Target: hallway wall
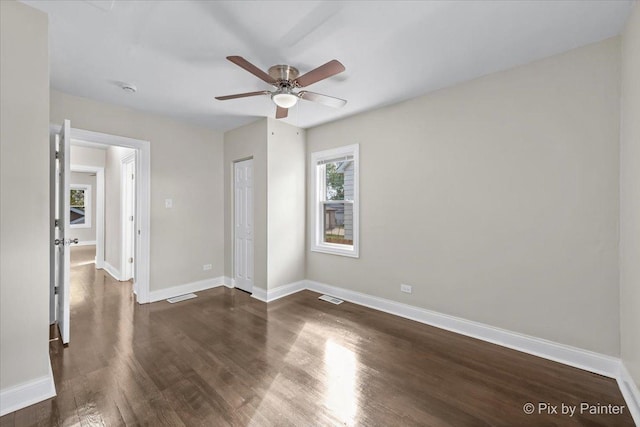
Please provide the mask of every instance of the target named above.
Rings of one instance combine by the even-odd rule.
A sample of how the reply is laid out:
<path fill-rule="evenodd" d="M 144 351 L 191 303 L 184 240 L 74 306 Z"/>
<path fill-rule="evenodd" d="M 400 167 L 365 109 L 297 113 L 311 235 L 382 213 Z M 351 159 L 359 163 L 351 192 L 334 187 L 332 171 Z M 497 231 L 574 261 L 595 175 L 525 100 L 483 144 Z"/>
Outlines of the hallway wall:
<path fill-rule="evenodd" d="M 105 173 L 105 261 L 111 266 L 119 279 L 123 271 L 122 258 L 122 215 L 121 211 L 122 207 L 122 194 L 121 190 L 122 168 L 121 160 L 136 151 L 128 148 L 111 146 L 106 150 Z"/>

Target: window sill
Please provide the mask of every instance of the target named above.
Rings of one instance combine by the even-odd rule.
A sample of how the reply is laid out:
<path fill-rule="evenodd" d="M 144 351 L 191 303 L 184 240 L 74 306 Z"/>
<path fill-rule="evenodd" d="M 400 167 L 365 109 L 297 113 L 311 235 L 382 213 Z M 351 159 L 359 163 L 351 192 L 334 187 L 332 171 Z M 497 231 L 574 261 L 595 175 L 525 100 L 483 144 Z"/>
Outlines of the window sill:
<path fill-rule="evenodd" d="M 324 253 L 328 254 L 354 258 L 359 258 L 359 254 L 357 249 L 346 249 L 339 246 L 343 245 L 314 245 L 309 249 L 313 252 Z"/>
<path fill-rule="evenodd" d="M 88 229 L 92 228 L 90 224 L 71 224 L 70 227 L 72 229 Z"/>

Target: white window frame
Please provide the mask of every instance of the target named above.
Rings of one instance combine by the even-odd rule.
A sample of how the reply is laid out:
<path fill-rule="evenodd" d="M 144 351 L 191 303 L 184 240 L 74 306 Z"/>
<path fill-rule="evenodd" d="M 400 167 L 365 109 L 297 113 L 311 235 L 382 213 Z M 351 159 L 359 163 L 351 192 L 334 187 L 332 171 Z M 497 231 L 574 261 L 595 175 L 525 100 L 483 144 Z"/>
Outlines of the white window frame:
<path fill-rule="evenodd" d="M 87 184 L 70 184 L 70 190 L 84 190 L 85 216 L 85 220 L 84 224 L 70 224 L 70 228 L 91 228 L 92 226 L 91 220 L 92 212 L 92 200 L 91 195 L 92 189 L 91 185 Z M 66 197 L 70 197 L 70 193 L 69 195 Z"/>
<path fill-rule="evenodd" d="M 312 224 L 311 251 L 350 257 L 359 258 L 359 143 L 317 152 L 311 153 L 311 163 L 310 167 L 312 180 L 312 187 L 313 191 L 311 201 Z M 327 160 L 338 158 L 345 156 L 353 156 L 354 166 L 354 192 L 353 201 L 345 201 L 353 204 L 353 245 L 349 245 L 324 242 L 324 216 L 323 209 L 326 197 L 324 169 L 318 167 L 318 163 Z"/>

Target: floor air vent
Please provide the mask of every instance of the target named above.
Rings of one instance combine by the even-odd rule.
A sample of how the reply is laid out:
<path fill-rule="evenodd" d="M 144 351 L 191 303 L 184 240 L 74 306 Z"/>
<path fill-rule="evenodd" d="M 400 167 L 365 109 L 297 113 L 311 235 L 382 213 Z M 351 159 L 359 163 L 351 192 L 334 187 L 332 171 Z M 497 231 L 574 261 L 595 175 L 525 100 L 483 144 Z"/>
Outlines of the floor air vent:
<path fill-rule="evenodd" d="M 337 298 L 327 295 L 323 295 L 318 298 L 318 299 L 332 303 L 337 305 L 342 303 L 344 301 Z"/>
<path fill-rule="evenodd" d="M 193 293 L 188 293 L 190 294 L 186 294 L 175 297 L 170 298 L 166 300 L 168 302 L 173 304 L 179 302 L 198 297 L 197 296 L 197 295 Z"/>

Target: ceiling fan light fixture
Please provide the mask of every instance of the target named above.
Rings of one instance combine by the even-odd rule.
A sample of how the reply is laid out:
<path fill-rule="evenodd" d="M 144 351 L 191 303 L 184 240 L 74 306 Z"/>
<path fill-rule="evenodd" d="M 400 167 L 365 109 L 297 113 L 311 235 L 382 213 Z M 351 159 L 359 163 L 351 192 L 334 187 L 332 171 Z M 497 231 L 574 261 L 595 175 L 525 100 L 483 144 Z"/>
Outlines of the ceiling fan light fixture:
<path fill-rule="evenodd" d="M 240 56 L 227 56 L 228 60 L 269 84 L 275 87 L 275 91 L 265 90 L 214 97 L 220 101 L 264 95 L 269 95 L 277 107 L 275 117 L 277 119 L 283 119 L 288 117 L 288 110 L 297 104 L 298 98 L 334 107 L 341 107 L 346 104 L 346 100 L 303 90 L 296 93 L 295 90 L 306 87 L 345 71 L 345 67 L 338 61 L 334 59 L 314 69 L 299 77 L 299 70 L 289 65 L 275 65 L 269 68 L 268 73 L 263 71 Z"/>
<path fill-rule="evenodd" d="M 272 95 L 272 99 L 274 103 L 278 106 L 282 108 L 286 108 L 287 109 L 292 107 L 296 104 L 298 100 L 298 96 L 290 92 L 277 92 Z"/>

